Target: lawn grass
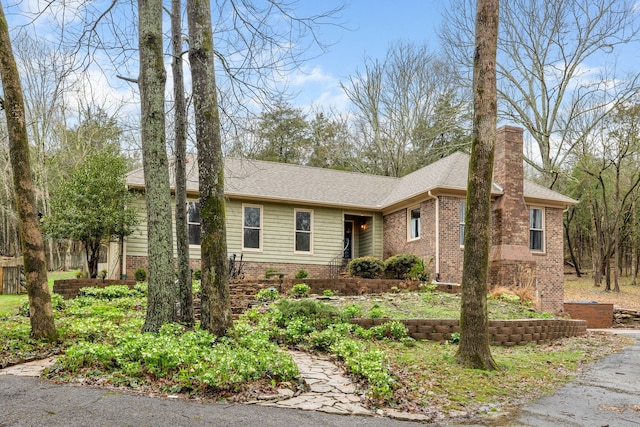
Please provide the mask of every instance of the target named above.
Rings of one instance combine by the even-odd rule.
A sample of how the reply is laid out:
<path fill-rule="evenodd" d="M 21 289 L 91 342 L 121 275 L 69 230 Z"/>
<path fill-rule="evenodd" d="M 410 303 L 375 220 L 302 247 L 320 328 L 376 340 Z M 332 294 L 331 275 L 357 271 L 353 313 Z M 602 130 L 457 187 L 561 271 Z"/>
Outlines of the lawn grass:
<path fill-rule="evenodd" d="M 601 303 L 610 303 L 621 308 L 640 310 L 640 285 L 631 285 L 629 277 L 621 277 L 619 282 L 620 284 L 620 292 L 604 292 L 605 285 L 604 284 L 599 287 L 594 286 L 593 278 L 588 275 L 578 278 L 573 274 L 565 274 L 564 302 L 570 302 L 595 301 Z"/>
<path fill-rule="evenodd" d="M 415 347 L 407 347 L 399 343 L 383 343 L 379 344 L 388 356 L 394 376 L 399 380 L 392 399 L 399 409 L 430 414 L 435 407 L 442 414 L 452 417 L 471 414 L 496 416 L 511 407 L 552 392 L 561 385 L 570 381 L 589 363 L 605 355 L 619 351 L 629 344 L 629 340 L 612 335 L 590 334 L 586 336 L 557 340 L 547 344 L 509 347 L 491 346 L 492 354 L 500 369 L 490 372 L 462 368 L 453 362 L 458 345 L 442 344 L 424 341 L 416 343 Z"/>
<path fill-rule="evenodd" d="M 360 316 L 365 317 L 373 317 L 397 319 L 413 319 L 426 318 L 433 319 L 437 318 L 454 319 L 460 318 L 461 295 L 432 291 L 424 292 L 406 292 L 377 295 L 365 298 L 361 296 L 340 298 L 332 303 L 343 309 L 350 306 L 355 306 L 359 308 Z M 551 314 L 536 311 L 526 304 L 520 304 L 504 301 L 499 298 L 488 297 L 488 311 L 490 320 L 526 319 L 531 318 L 553 318 Z"/>
<path fill-rule="evenodd" d="M 28 298 L 27 294 L 11 295 L 0 295 L 0 317 L 16 314 L 17 310 Z M 61 272 L 55 271 L 57 272 L 48 272 L 48 282 L 50 291 L 53 291 L 53 284 L 55 280 L 60 280 L 74 278 L 75 276 L 75 271 Z"/>

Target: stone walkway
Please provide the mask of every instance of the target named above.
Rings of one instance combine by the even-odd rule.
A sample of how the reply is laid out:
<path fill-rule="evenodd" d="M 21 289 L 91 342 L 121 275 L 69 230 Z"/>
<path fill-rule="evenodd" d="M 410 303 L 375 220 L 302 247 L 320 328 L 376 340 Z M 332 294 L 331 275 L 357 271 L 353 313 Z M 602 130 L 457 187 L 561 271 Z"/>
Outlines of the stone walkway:
<path fill-rule="evenodd" d="M 407 421 L 424 421 L 429 420 L 425 415 L 405 413 L 390 409 L 374 411 L 365 408 L 362 404 L 362 397 L 357 388 L 344 374 L 343 370 L 332 362 L 327 357 L 296 351 L 289 351 L 299 368 L 301 378 L 308 387 L 308 391 L 297 393 L 289 389 L 280 389 L 277 394 L 261 396 L 250 404 L 288 409 L 310 410 L 334 414 L 368 416 L 384 416 Z M 55 357 L 33 361 L 0 369 L 0 375 L 9 375 L 33 377 L 39 377 L 45 369 L 53 365 Z"/>
<path fill-rule="evenodd" d="M 306 410 L 314 410 L 329 413 L 351 415 L 375 415 L 375 413 L 361 405 L 361 396 L 357 393 L 356 386 L 347 378 L 343 374 L 343 370 L 326 358 L 311 354 L 297 351 L 289 351 L 299 368 L 301 378 L 310 389 L 294 396 L 290 390 L 280 390 L 280 396 L 265 396 L 266 401 L 258 401 L 257 404 L 267 406 L 275 406 L 283 408 L 292 408 Z"/>
<path fill-rule="evenodd" d="M 0 375 L 6 375 L 8 374 L 18 376 L 35 377 L 39 377 L 45 369 L 53 364 L 55 360 L 55 357 L 50 357 L 50 358 L 28 362 L 21 364 L 10 366 L 6 368 L 0 370 Z"/>

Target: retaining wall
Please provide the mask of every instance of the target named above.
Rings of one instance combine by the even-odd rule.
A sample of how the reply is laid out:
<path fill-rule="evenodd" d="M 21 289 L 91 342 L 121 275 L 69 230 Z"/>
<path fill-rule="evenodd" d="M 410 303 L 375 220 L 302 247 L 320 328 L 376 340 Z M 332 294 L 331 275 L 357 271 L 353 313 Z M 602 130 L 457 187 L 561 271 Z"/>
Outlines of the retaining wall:
<path fill-rule="evenodd" d="M 489 335 L 491 344 L 507 346 L 521 345 L 533 342 L 539 344 L 562 338 L 584 335 L 587 331 L 587 322 L 583 320 L 543 319 L 525 319 L 521 320 L 489 320 Z M 445 341 L 450 338 L 452 334 L 460 332 L 459 319 L 406 319 L 401 321 L 407 328 L 410 336 L 417 340 Z M 390 319 L 369 319 L 360 318 L 352 319 L 352 323 L 368 328 L 390 321 Z"/>
<path fill-rule="evenodd" d="M 613 304 L 599 303 L 586 303 L 568 302 L 564 304 L 564 311 L 571 316 L 572 319 L 581 319 L 587 321 L 587 328 L 612 328 L 614 316 L 613 311 Z"/>
<path fill-rule="evenodd" d="M 97 287 L 102 288 L 115 285 L 127 285 L 130 289 L 134 287 L 136 283 L 135 280 L 95 279 L 86 279 L 72 279 L 58 280 L 54 281 L 53 292 L 61 295 L 65 299 L 76 298 L 79 294 L 81 288 L 88 287 Z"/>

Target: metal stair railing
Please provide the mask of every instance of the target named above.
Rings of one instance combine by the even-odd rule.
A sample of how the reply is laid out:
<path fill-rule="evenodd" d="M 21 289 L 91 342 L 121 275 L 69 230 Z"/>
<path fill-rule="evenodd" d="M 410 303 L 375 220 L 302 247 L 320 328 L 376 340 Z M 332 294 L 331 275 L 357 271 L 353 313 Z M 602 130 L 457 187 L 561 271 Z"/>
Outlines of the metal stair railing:
<path fill-rule="evenodd" d="M 349 250 L 350 242 L 348 239 L 345 239 L 345 245 L 341 253 L 335 257 L 328 263 L 329 273 L 329 278 L 337 278 L 342 270 L 345 266 L 346 259 L 344 255 L 348 248 Z"/>

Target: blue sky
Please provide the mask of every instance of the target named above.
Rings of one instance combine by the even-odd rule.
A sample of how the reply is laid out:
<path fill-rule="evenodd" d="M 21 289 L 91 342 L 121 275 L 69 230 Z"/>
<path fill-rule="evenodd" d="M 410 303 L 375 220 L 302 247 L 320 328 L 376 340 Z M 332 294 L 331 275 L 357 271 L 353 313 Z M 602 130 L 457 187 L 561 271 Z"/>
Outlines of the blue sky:
<path fill-rule="evenodd" d="M 332 105 L 339 110 L 346 109 L 347 99 L 339 85 L 363 66 L 365 56 L 373 58 L 383 59 L 390 45 L 399 41 L 426 43 L 433 49 L 437 49 L 439 45 L 437 30 L 440 24 L 442 10 L 446 2 L 439 0 L 347 0 L 340 16 L 341 27 L 329 26 L 323 28 L 320 35 L 326 42 L 331 43 L 326 53 L 307 62 L 302 73 L 291 76 L 291 89 L 298 93 L 293 103 L 301 107 L 314 103 L 325 105 Z M 316 12 L 319 7 L 330 8 L 337 6 L 338 2 L 323 1 L 311 7 L 311 2 L 304 0 L 299 3 L 301 15 Z"/>

